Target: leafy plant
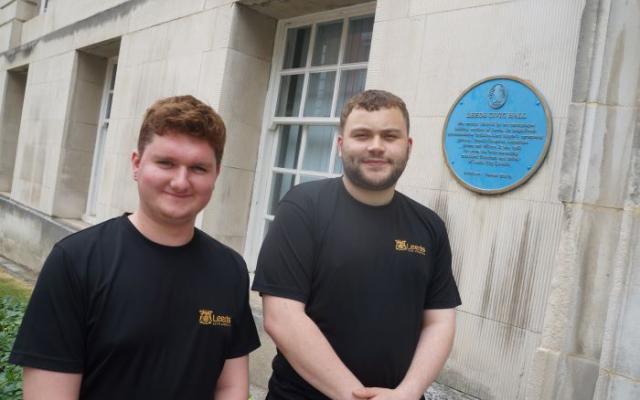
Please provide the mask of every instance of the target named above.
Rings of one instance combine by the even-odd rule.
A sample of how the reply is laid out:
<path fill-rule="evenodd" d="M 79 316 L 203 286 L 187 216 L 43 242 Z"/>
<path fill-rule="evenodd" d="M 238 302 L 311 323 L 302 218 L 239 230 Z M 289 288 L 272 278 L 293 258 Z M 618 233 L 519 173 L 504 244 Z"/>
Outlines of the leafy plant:
<path fill-rule="evenodd" d="M 24 301 L 13 297 L 3 297 L 0 301 L 0 398 L 8 400 L 18 400 L 22 398 L 22 368 L 8 363 L 8 358 L 25 310 L 26 304 Z"/>

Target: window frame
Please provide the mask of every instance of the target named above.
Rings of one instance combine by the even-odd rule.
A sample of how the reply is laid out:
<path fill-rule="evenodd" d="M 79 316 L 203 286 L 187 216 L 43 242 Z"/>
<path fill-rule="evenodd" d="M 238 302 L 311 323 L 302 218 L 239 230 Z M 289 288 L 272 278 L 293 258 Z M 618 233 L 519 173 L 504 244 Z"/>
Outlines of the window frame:
<path fill-rule="evenodd" d="M 314 66 L 309 65 L 313 55 L 317 29 L 312 29 L 309 40 L 309 45 L 305 67 L 288 69 L 283 74 L 282 67 L 285 54 L 287 29 L 357 17 L 374 16 L 374 31 L 376 2 L 372 2 L 323 12 L 315 13 L 278 21 L 274 42 L 274 48 L 267 95 L 264 109 L 258 156 L 252 194 L 244 255 L 250 271 L 254 271 L 260 247 L 264 237 L 266 214 L 269 203 L 273 173 L 276 169 L 275 160 L 277 153 L 279 125 L 301 125 L 306 133 L 305 126 L 314 125 L 332 126 L 337 127 L 339 123 L 339 116 L 333 116 L 339 95 L 333 95 L 330 117 L 277 117 L 276 113 L 281 77 L 285 75 L 299 74 L 303 73 L 307 75 L 314 72 L 336 71 L 336 78 L 334 84 L 334 94 L 339 91 L 341 71 L 369 68 L 371 57 L 365 62 L 351 63 L 345 66 L 340 63 L 346 48 L 345 44 L 346 38 L 345 31 L 348 27 L 348 23 L 343 24 L 337 64 Z M 309 79 L 305 77 L 301 95 L 299 115 L 303 115 Z M 330 166 L 332 172 L 337 156 L 336 141 L 334 136 Z M 305 155 L 302 146 L 298 153 Z M 302 157 L 299 158 L 298 165 L 302 164 Z M 307 145 L 305 140 L 301 146 Z"/>
<path fill-rule="evenodd" d="M 104 171 L 104 160 L 109 128 L 111 125 L 111 115 L 113 104 L 113 98 L 115 94 L 115 82 L 117 74 L 118 60 L 118 56 L 108 57 L 98 122 L 96 132 L 96 140 L 93 153 L 89 186 L 85 208 L 82 218 L 85 222 L 93 224 L 98 222 L 97 214 L 98 202 Z M 110 94 L 112 99 L 110 113 L 109 117 L 105 117 Z M 103 133 L 103 125 L 107 124 L 106 130 Z"/>

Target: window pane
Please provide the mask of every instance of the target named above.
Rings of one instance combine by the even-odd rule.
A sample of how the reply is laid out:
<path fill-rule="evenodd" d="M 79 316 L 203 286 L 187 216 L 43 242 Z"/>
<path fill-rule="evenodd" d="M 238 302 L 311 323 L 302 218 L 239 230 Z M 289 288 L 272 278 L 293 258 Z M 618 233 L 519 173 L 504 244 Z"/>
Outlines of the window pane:
<path fill-rule="evenodd" d="M 366 77 L 366 69 L 360 69 L 356 70 L 346 70 L 341 73 L 339 93 L 336 106 L 335 115 L 340 116 L 343 105 L 350 97 L 364 90 Z"/>
<path fill-rule="evenodd" d="M 277 167 L 295 169 L 297 166 L 298 158 L 302 135 L 301 134 L 301 126 L 297 125 L 285 125 L 281 127 L 275 166 Z"/>
<path fill-rule="evenodd" d="M 326 117 L 330 116 L 336 71 L 331 72 L 324 72 L 311 74 L 307 91 L 307 97 L 305 105 L 304 114 L 306 116 L 315 116 Z"/>
<path fill-rule="evenodd" d="M 283 65 L 283 69 L 304 67 L 306 64 L 311 28 L 307 25 L 306 27 L 290 28 L 287 32 L 285 55 Z"/>
<path fill-rule="evenodd" d="M 300 107 L 301 96 L 304 78 L 303 74 L 298 75 L 293 75 L 283 76 L 281 80 L 281 84 L 277 103 L 276 116 L 286 116 L 288 117 L 293 116 L 297 117 L 299 113 Z"/>
<path fill-rule="evenodd" d="M 295 176 L 291 174 L 274 173 L 271 191 L 269 204 L 268 213 L 273 215 L 277 208 L 279 202 L 282 198 L 293 186 Z"/>
<path fill-rule="evenodd" d="M 300 178 L 300 183 L 310 182 L 313 181 L 323 179 L 325 178 L 321 176 L 305 175 L 301 175 Z"/>
<path fill-rule="evenodd" d="M 303 162 L 302 169 L 321 172 L 328 172 L 332 146 L 334 135 L 332 126 L 309 126 L 307 130 L 305 152 Z"/>
<path fill-rule="evenodd" d="M 373 24 L 373 16 L 357 18 L 350 19 L 349 23 L 344 63 L 360 62 L 364 62 L 368 60 L 371 43 Z"/>
<path fill-rule="evenodd" d="M 318 25 L 315 42 L 312 63 L 315 66 L 322 65 L 337 64 L 340 45 L 340 41 L 342 30 L 342 21 L 337 21 Z"/>
<path fill-rule="evenodd" d="M 341 158 L 337 155 L 334 163 L 334 171 L 332 171 L 336 174 L 342 174 L 343 172 L 343 166 Z"/>
<path fill-rule="evenodd" d="M 109 120 L 110 116 L 111 109 L 113 97 L 113 93 L 109 93 L 107 96 L 107 103 L 104 118 Z"/>
<path fill-rule="evenodd" d="M 109 89 L 112 91 L 114 89 L 116 73 L 117 71 L 117 64 L 114 64 L 112 70 L 111 79 Z"/>

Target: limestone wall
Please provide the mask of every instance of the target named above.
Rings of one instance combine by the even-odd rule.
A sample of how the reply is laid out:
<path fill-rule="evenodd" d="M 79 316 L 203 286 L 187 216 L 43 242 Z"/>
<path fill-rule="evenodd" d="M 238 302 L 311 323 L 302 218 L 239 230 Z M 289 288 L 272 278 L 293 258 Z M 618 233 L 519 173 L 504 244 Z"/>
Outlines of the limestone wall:
<path fill-rule="evenodd" d="M 524 399 L 534 354 L 540 342 L 548 296 L 556 262 L 563 224 L 563 206 L 558 196 L 567 123 L 585 1 L 478 1 L 378 1 L 373 42 L 366 87 L 388 89 L 402 96 L 407 102 L 412 118 L 413 153 L 399 186 L 400 190 L 437 211 L 447 223 L 453 248 L 455 273 L 463 301 L 458 313 L 458 330 L 454 350 L 440 378 L 441 382 L 483 399 Z M 446 166 L 442 150 L 442 131 L 447 113 L 459 94 L 475 82 L 492 75 L 513 75 L 528 81 L 542 93 L 551 111 L 553 123 L 553 139 L 545 162 L 535 175 L 522 187 L 502 195 L 482 196 L 466 190 L 454 178 Z"/>

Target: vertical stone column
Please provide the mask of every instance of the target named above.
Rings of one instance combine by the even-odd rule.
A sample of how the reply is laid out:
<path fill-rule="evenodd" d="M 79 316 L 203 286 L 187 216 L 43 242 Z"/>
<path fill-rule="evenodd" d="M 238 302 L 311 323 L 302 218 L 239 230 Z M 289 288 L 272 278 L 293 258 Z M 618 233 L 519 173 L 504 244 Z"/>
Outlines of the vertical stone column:
<path fill-rule="evenodd" d="M 634 399 L 640 397 L 640 342 L 636 330 L 640 316 L 640 212 L 639 203 L 640 130 L 638 126 L 638 114 L 640 98 L 640 1 L 589 0 L 583 15 L 579 50 L 564 151 L 561 184 L 559 195 L 564 207 L 563 231 L 546 312 L 541 344 L 535 354 L 532 374 L 528 384 L 527 399 Z"/>

